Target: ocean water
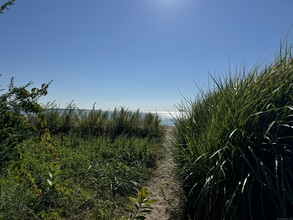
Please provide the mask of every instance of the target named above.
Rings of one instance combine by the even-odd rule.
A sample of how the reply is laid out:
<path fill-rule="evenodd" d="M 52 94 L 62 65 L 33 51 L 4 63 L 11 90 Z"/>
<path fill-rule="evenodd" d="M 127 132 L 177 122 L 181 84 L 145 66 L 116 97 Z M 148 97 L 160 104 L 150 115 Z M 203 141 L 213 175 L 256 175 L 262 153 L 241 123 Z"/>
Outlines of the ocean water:
<path fill-rule="evenodd" d="M 160 117 L 161 121 L 161 124 L 165 126 L 175 126 L 174 122 L 174 118 L 176 118 L 180 116 L 180 112 L 174 111 L 150 111 L 150 113 L 156 114 Z"/>
<path fill-rule="evenodd" d="M 175 126 L 174 122 L 174 118 L 180 117 L 181 113 L 177 111 L 141 111 L 141 114 L 145 114 L 149 113 L 156 114 L 159 116 L 161 120 L 161 124 L 164 126 Z M 83 111 L 87 114 L 91 112 L 92 110 L 85 109 L 81 110 Z M 55 109 L 53 110 L 57 110 L 61 112 L 65 112 L 65 109 Z M 108 112 L 111 116 L 112 111 L 107 110 L 109 111 Z M 78 113 L 79 110 L 75 109 L 76 113 Z"/>
<path fill-rule="evenodd" d="M 173 118 L 168 116 L 158 114 L 161 119 L 161 124 L 165 126 L 175 126 Z"/>

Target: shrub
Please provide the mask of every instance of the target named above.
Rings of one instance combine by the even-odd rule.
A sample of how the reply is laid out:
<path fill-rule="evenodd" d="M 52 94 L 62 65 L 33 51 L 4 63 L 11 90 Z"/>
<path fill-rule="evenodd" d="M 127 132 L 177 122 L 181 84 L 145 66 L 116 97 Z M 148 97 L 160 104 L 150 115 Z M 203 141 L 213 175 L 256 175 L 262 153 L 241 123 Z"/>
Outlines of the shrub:
<path fill-rule="evenodd" d="M 9 163 L 12 160 L 17 158 L 19 153 L 17 148 L 20 143 L 27 139 L 41 135 L 45 131 L 41 129 L 37 132 L 35 124 L 38 123 L 44 128 L 45 122 L 44 117 L 42 113 L 42 108 L 40 104 L 38 104 L 38 99 L 42 96 L 46 95 L 47 93 L 48 84 L 43 84 L 40 89 L 32 88 L 29 92 L 28 88 L 31 84 L 30 82 L 24 86 L 16 87 L 12 78 L 8 87 L 8 91 L 0 90 L 0 92 L 4 92 L 0 96 L 0 162 L 1 160 L 0 169 L 5 168 Z"/>

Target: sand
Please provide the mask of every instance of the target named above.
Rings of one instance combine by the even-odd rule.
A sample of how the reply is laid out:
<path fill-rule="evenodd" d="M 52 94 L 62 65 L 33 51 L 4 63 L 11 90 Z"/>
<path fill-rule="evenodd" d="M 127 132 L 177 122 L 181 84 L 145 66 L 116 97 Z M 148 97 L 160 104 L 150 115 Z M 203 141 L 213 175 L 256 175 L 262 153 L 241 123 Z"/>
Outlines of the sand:
<path fill-rule="evenodd" d="M 151 213 L 146 216 L 146 220 L 158 220 L 179 219 L 178 214 L 178 210 L 180 206 L 180 200 L 178 195 L 180 195 L 180 188 L 178 183 L 174 177 L 173 173 L 175 165 L 172 155 L 172 137 L 171 133 L 173 128 L 168 128 L 165 142 L 163 146 L 165 149 L 165 157 L 159 161 L 158 160 L 158 165 L 147 187 L 146 186 L 147 191 L 151 193 L 149 197 L 150 199 L 154 199 L 157 201 L 152 204 L 152 209 Z"/>

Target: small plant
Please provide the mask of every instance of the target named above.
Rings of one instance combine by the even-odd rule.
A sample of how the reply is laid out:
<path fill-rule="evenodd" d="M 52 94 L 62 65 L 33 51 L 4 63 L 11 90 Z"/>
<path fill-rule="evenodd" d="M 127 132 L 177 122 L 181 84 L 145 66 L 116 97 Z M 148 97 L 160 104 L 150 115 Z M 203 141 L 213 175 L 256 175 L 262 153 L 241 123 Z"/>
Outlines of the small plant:
<path fill-rule="evenodd" d="M 128 207 L 131 213 L 130 214 L 129 220 L 142 220 L 146 219 L 146 214 L 150 213 L 152 209 L 151 204 L 152 204 L 157 200 L 148 199 L 149 194 L 143 186 L 137 193 L 137 198 L 131 197 L 130 195 L 129 200 L 132 203 Z M 123 217 L 120 219 L 123 220 L 127 218 Z"/>

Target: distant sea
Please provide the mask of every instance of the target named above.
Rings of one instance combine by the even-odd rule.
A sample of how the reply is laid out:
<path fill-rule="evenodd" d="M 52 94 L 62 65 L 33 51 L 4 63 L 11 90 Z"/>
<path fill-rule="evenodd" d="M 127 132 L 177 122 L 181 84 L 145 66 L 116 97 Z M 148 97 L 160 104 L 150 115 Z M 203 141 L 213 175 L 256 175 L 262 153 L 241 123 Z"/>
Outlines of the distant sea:
<path fill-rule="evenodd" d="M 156 114 L 160 117 L 161 121 L 161 125 L 166 126 L 175 126 L 174 122 L 174 118 L 177 118 L 180 114 L 180 112 L 176 111 L 141 111 L 142 115 L 143 114 L 151 113 Z M 84 109 L 82 110 L 89 113 L 92 110 Z M 59 108 L 61 109 L 56 109 L 62 112 L 63 111 L 65 111 L 65 109 L 63 109 Z M 107 111 L 111 114 L 112 111 Z"/>
<path fill-rule="evenodd" d="M 165 126 L 175 126 L 174 122 L 174 118 L 178 117 L 180 113 L 181 112 L 173 111 L 148 111 L 151 113 L 156 114 L 160 117 L 161 121 L 161 124 Z M 145 113 L 149 113 L 147 112 L 142 112 Z"/>

